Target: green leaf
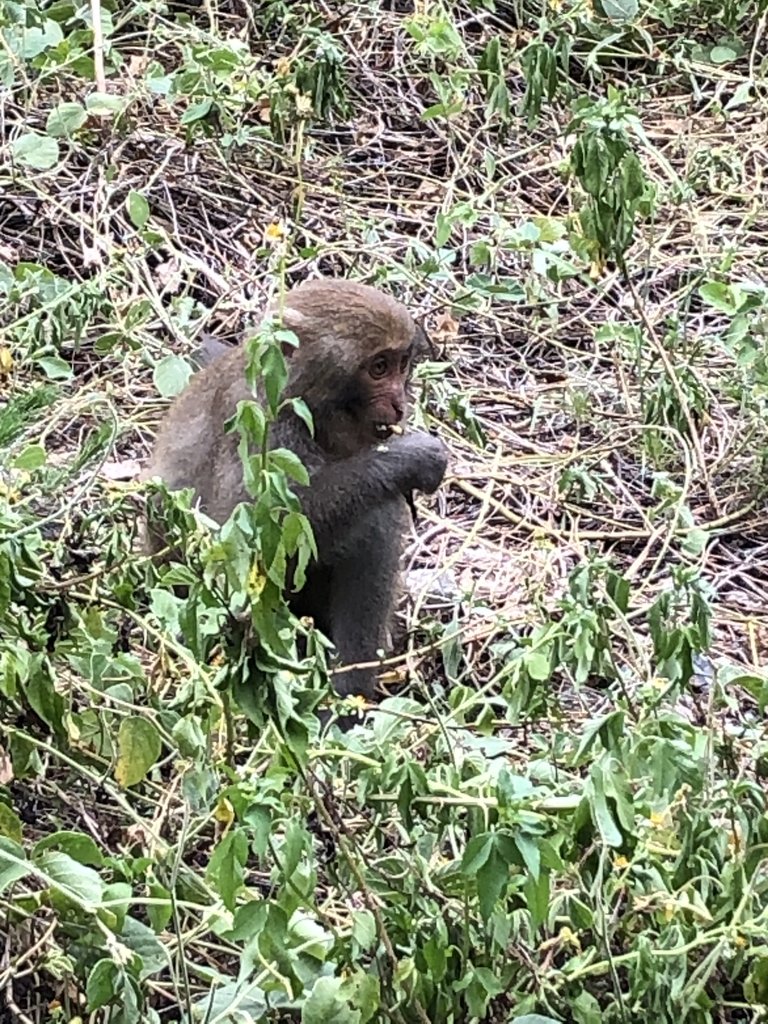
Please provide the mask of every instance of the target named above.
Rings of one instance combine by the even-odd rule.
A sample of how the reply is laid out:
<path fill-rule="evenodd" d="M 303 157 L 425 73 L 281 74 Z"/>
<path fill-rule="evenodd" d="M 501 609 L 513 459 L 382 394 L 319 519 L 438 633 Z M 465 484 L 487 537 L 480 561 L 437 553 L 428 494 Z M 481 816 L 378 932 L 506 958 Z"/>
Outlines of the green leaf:
<path fill-rule="evenodd" d="M 550 678 L 551 670 L 551 654 L 549 650 L 545 651 L 539 650 L 531 650 L 524 654 L 523 661 L 526 670 L 531 679 L 537 681 L 545 681 Z"/>
<path fill-rule="evenodd" d="M 706 302 L 723 313 L 734 314 L 738 312 L 743 300 L 737 302 L 732 288 L 728 285 L 720 282 L 713 281 L 702 285 L 699 289 L 699 295 Z"/>
<path fill-rule="evenodd" d="M 96 909 L 101 901 L 103 884 L 97 872 L 92 868 L 78 862 L 68 855 L 57 851 L 46 851 L 40 856 L 35 856 L 34 860 L 36 867 L 42 871 L 49 881 L 55 883 L 54 888 L 61 892 L 67 897 L 86 909 Z"/>
<path fill-rule="evenodd" d="M 15 160 L 25 166 L 40 170 L 49 169 L 56 165 L 59 159 L 59 146 L 56 140 L 44 135 L 30 132 L 20 136 L 12 142 L 12 152 Z"/>
<path fill-rule="evenodd" d="M 163 900 L 168 902 L 163 904 L 157 903 L 149 903 L 146 907 L 146 912 L 152 928 L 156 934 L 160 933 L 168 926 L 173 914 L 173 908 L 170 891 L 158 883 L 150 883 L 148 887 L 148 894 L 151 900 Z"/>
<path fill-rule="evenodd" d="M 125 97 L 99 92 L 95 92 L 88 95 L 86 99 L 86 107 L 89 113 L 95 116 L 104 117 L 108 117 L 122 113 L 127 105 L 127 101 Z"/>
<path fill-rule="evenodd" d="M 604 843 L 613 847 L 621 846 L 622 836 L 609 809 L 605 793 L 602 769 L 599 765 L 594 765 L 591 772 L 591 787 L 588 787 L 587 793 L 594 823 L 598 830 Z"/>
<path fill-rule="evenodd" d="M 46 453 L 44 447 L 39 444 L 33 444 L 28 446 L 14 459 L 13 464 L 14 468 L 24 470 L 31 471 L 39 468 L 46 464 Z"/>
<path fill-rule="evenodd" d="M 537 878 L 530 876 L 526 879 L 523 889 L 531 921 L 531 927 L 536 931 L 546 922 L 550 907 L 550 876 L 548 872 L 544 872 Z"/>
<path fill-rule="evenodd" d="M 754 86 L 754 82 L 750 79 L 740 82 L 733 95 L 724 108 L 726 111 L 747 105 L 751 101 L 751 97 Z"/>
<path fill-rule="evenodd" d="M 180 118 L 180 124 L 189 124 L 204 119 L 210 111 L 214 101 L 210 99 L 205 99 L 201 101 L 190 105 Z"/>
<path fill-rule="evenodd" d="M 128 915 L 125 921 L 120 934 L 122 942 L 141 958 L 140 980 L 160 972 L 168 967 L 168 953 L 150 927 Z"/>
<path fill-rule="evenodd" d="M 301 1024 L 360 1024 L 362 1018 L 359 1010 L 352 1009 L 344 996 L 344 980 L 336 977 L 322 977 L 317 979 L 302 1009 Z"/>
<path fill-rule="evenodd" d="M 0 894 L 11 885 L 31 872 L 31 867 L 28 863 L 24 849 L 10 839 L 0 837 Z"/>
<path fill-rule="evenodd" d="M 175 397 L 183 390 L 193 373 L 191 365 L 183 358 L 177 355 L 167 355 L 155 367 L 153 374 L 153 381 L 159 393 L 165 398 Z"/>
<path fill-rule="evenodd" d="M 65 380 L 70 379 L 73 375 L 72 366 L 59 356 L 43 356 L 36 359 L 36 363 L 49 379 L 54 380 Z"/>
<path fill-rule="evenodd" d="M 89 974 L 86 984 L 86 994 L 88 1011 L 93 1012 L 108 1004 L 118 994 L 117 987 L 120 970 L 116 963 L 107 957 L 96 962 Z"/>
<path fill-rule="evenodd" d="M 0 836 L 4 837 L 15 842 L 20 843 L 23 837 L 23 828 L 21 820 L 14 811 L 13 809 L 4 804 L 0 803 Z"/>
<path fill-rule="evenodd" d="M 353 911 L 352 918 L 352 938 L 357 947 L 357 953 L 366 952 L 370 951 L 375 944 L 377 935 L 375 919 L 371 911 L 364 909 Z"/>
<path fill-rule="evenodd" d="M 57 850 L 66 854 L 80 863 L 98 867 L 103 866 L 104 858 L 99 848 L 91 837 L 83 833 L 67 830 L 52 833 L 39 840 L 35 845 L 33 853 L 34 857 L 48 850 Z"/>
<path fill-rule="evenodd" d="M 725 45 L 717 45 L 712 47 L 709 53 L 710 60 L 715 64 L 724 64 L 732 61 L 738 59 L 739 54 L 735 48 Z"/>
<path fill-rule="evenodd" d="M 625 22 L 630 21 L 636 17 L 639 7 L 638 0 L 600 0 L 600 5 L 605 16 L 610 19 Z"/>
<path fill-rule="evenodd" d="M 301 485 L 306 486 L 309 482 L 309 476 L 305 467 L 298 456 L 293 452 L 286 449 L 273 449 L 269 454 L 269 460 L 271 467 L 278 469 Z"/>
<path fill-rule="evenodd" d="M 115 769 L 115 778 L 121 787 L 129 787 L 141 781 L 160 756 L 161 748 L 161 740 L 155 725 L 144 717 L 133 716 L 122 720 L 118 735 L 118 757 Z"/>
<path fill-rule="evenodd" d="M 49 113 L 46 123 L 46 133 L 52 137 L 71 136 L 87 122 L 88 115 L 84 107 L 78 102 L 61 102 Z"/>
<path fill-rule="evenodd" d="M 150 215 L 150 210 L 148 200 L 140 193 L 132 190 L 128 194 L 126 201 L 126 206 L 130 220 L 136 228 L 141 229 L 146 225 Z"/>
<path fill-rule="evenodd" d="M 509 864 L 499 851 L 498 846 L 494 844 L 489 857 L 477 873 L 477 879 L 478 901 L 480 912 L 484 920 L 488 921 L 493 911 L 496 902 L 505 888 L 509 877 Z"/>
<path fill-rule="evenodd" d="M 42 53 L 47 49 L 57 46 L 63 40 L 64 36 L 62 29 L 58 22 L 51 19 L 46 19 L 41 26 L 33 26 L 25 27 L 23 31 L 23 40 L 21 48 L 21 54 L 25 60 L 30 60 Z"/>
<path fill-rule="evenodd" d="M 227 909 L 233 910 L 244 878 L 244 868 L 248 855 L 248 843 L 243 830 L 235 828 L 222 838 L 211 856 L 206 875 L 215 885 Z"/>
<path fill-rule="evenodd" d="M 487 861 L 491 854 L 493 847 L 493 836 L 489 832 L 470 838 L 464 852 L 461 868 L 463 874 L 468 877 L 474 876 Z"/>

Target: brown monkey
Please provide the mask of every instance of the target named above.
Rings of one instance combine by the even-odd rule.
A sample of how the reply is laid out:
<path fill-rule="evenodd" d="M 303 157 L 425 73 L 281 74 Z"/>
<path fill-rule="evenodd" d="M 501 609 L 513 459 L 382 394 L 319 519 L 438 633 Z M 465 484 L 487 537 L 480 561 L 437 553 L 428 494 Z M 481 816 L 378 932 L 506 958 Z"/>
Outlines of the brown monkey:
<path fill-rule="evenodd" d="M 394 601 L 404 531 L 409 523 L 407 499 L 414 488 L 432 494 L 444 477 L 448 451 L 439 439 L 421 432 L 402 433 L 400 425 L 407 413 L 407 384 L 414 357 L 427 340 L 404 306 L 375 288 L 344 280 L 313 280 L 296 287 L 285 296 L 284 323 L 299 336 L 299 346 L 289 354 L 289 375 L 284 397 L 302 397 L 313 415 L 314 437 L 290 408 L 283 411 L 270 429 L 270 446 L 289 448 L 302 460 L 310 475 L 309 487 L 295 487 L 315 536 L 319 559 L 308 569 L 306 586 L 288 599 L 296 616 L 309 615 L 333 642 L 344 665 L 375 661 L 385 643 Z M 219 523 L 225 520 L 239 502 L 247 501 L 236 434 L 225 432 L 224 423 L 235 413 L 238 402 L 252 397 L 245 378 L 246 353 L 241 347 L 222 352 L 194 377 L 172 406 L 161 429 L 144 480 L 159 475 L 171 490 L 192 486 L 204 512 Z M 374 695 L 375 672 L 371 669 L 355 669 L 338 675 L 335 687 L 340 694 Z"/>

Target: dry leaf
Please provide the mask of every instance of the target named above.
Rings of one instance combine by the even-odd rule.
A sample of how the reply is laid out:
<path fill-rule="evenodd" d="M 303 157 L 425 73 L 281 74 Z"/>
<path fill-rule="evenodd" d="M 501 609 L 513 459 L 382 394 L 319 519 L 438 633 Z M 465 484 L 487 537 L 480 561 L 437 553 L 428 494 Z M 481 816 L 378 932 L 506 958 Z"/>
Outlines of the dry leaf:
<path fill-rule="evenodd" d="M 429 332 L 431 340 L 444 347 L 447 343 L 455 341 L 458 336 L 459 324 L 449 313 L 445 312 L 437 316 L 434 327 Z"/>
<path fill-rule="evenodd" d="M 112 481 L 131 480 L 137 478 L 141 470 L 141 464 L 136 460 L 124 460 L 122 461 L 109 461 L 104 463 L 99 474 L 105 478 Z"/>
<path fill-rule="evenodd" d="M 161 290 L 173 294 L 177 293 L 180 289 L 182 282 L 182 275 L 179 268 L 179 262 L 174 258 L 161 263 L 155 268 L 154 275 L 160 286 Z"/>
<path fill-rule="evenodd" d="M 0 746 L 0 785 L 6 785 L 12 781 L 14 777 L 12 763 L 9 757 L 3 748 Z"/>

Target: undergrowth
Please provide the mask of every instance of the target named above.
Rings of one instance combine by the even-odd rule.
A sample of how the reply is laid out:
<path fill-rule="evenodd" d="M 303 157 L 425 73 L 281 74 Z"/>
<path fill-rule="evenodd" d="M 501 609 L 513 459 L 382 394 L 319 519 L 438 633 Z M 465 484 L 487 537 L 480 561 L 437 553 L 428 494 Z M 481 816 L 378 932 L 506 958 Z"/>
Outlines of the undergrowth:
<path fill-rule="evenodd" d="M 0 0 L 0 1021 L 408 1022 L 689 1022 L 766 1020 L 768 1000 L 767 630 L 768 182 L 768 9 L 765 0 L 514 1 L 288 3 Z M 272 382 L 270 408 L 243 412 L 239 423 L 253 501 L 219 529 L 191 509 L 188 495 L 157 495 L 186 561 L 160 569 L 138 551 L 137 532 L 151 489 L 135 483 L 166 401 L 188 381 L 201 336 L 252 334 L 268 295 L 316 273 L 359 278 L 390 290 L 426 318 L 435 352 L 417 371 L 415 421 L 439 429 L 453 455 L 441 493 L 422 502 L 404 566 L 401 643 L 385 664 L 379 704 L 335 701 L 328 679 L 329 645 L 308 623 L 292 623 L 280 596 L 286 557 L 311 543 L 288 489 L 302 468 L 263 453 L 258 441 L 276 405 L 284 367 L 268 333 L 258 336 L 252 366 Z M 357 715 L 354 730 L 320 729 L 317 711 Z"/>

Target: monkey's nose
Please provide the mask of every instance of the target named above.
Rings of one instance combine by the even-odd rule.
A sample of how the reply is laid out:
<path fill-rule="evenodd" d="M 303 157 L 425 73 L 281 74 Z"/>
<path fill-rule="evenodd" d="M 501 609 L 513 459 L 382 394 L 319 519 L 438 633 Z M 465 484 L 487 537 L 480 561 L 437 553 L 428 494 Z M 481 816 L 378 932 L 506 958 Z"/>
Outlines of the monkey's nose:
<path fill-rule="evenodd" d="M 398 420 L 402 418 L 404 411 L 404 407 L 401 403 L 393 401 L 391 404 L 394 411 L 396 415 Z"/>

